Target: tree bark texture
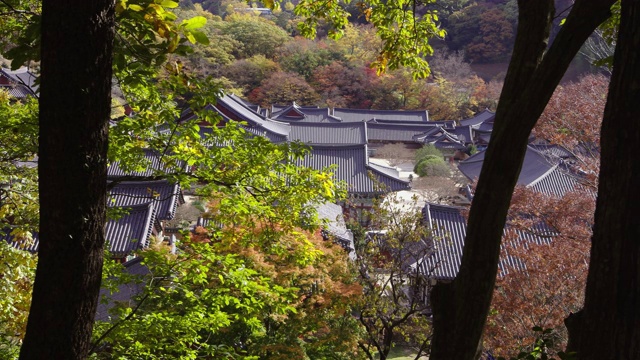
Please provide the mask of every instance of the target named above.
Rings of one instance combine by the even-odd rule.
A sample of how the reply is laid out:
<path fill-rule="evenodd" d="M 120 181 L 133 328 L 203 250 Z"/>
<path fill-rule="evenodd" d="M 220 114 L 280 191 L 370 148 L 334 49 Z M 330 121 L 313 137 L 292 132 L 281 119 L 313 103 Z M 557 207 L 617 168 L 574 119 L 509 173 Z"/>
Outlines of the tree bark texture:
<path fill-rule="evenodd" d="M 601 165 L 589 270 L 583 311 L 569 317 L 566 322 L 570 334 L 569 349 L 577 352 L 579 359 L 640 359 L 640 222 L 637 217 L 640 212 L 640 162 L 637 157 L 637 149 L 640 142 L 640 42 L 640 0 L 622 0 L 620 26 L 614 58 L 613 72 L 603 119 L 601 134 Z"/>
<path fill-rule="evenodd" d="M 571 61 L 583 43 L 599 24 L 608 18 L 613 0 L 593 2 L 585 0 L 577 0 L 553 43 L 546 51 L 551 23 L 555 12 L 552 0 L 519 0 L 519 22 L 515 45 L 497 111 L 493 130 L 471 208 L 460 270 L 455 280 L 450 284 L 439 283 L 434 287 L 431 297 L 434 314 L 434 328 L 430 360 L 465 360 L 478 358 L 480 352 L 483 328 L 488 314 L 497 272 L 502 234 L 511 198 L 522 164 L 529 135 L 531 131 Z"/>
<path fill-rule="evenodd" d="M 113 45 L 115 14 L 113 0 L 44 0 L 42 7 L 41 83 L 40 87 L 39 140 L 40 243 L 33 297 L 25 338 L 19 359 L 85 359 L 88 352 L 100 285 L 103 255 L 106 196 L 106 173 Z"/>

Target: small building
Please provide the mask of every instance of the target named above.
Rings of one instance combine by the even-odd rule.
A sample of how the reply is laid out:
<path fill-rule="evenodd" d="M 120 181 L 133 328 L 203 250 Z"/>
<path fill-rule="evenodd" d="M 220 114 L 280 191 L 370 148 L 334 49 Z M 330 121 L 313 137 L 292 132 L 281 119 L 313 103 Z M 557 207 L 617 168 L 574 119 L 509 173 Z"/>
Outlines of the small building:
<path fill-rule="evenodd" d="M 36 76 L 25 67 L 13 71 L 5 68 L 0 68 L 0 89 L 6 90 L 11 96 L 17 99 L 23 99 L 30 96 L 36 96 L 39 87 L 36 84 Z"/>

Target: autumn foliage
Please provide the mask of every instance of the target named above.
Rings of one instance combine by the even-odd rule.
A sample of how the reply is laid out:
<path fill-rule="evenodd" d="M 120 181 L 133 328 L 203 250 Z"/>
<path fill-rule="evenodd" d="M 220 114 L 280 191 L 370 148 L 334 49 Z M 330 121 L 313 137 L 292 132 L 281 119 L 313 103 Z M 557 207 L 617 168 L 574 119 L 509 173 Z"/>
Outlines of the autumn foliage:
<path fill-rule="evenodd" d="M 285 229 L 280 226 L 256 220 L 253 226 L 242 226 L 226 227 L 212 232 L 199 226 L 191 237 L 191 241 L 209 244 L 217 253 L 237 256 L 248 269 L 255 271 L 257 276 L 270 281 L 274 293 L 263 295 L 271 297 L 270 302 L 286 302 L 289 310 L 280 314 L 264 309 L 260 317 L 264 331 L 263 335 L 247 337 L 243 340 L 251 343 L 249 354 L 272 358 L 322 358 L 330 354 L 337 358 L 357 358 L 357 349 L 361 331 L 352 313 L 352 304 L 359 302 L 362 295 L 362 287 L 355 281 L 346 252 L 341 246 L 329 239 L 324 238 L 319 230 Z M 276 299 L 279 295 L 277 289 L 288 289 L 287 292 L 293 291 L 293 297 Z M 243 334 L 237 329 L 231 329 L 235 334 Z"/>
<path fill-rule="evenodd" d="M 514 356 L 532 344 L 538 335 L 532 328 L 552 329 L 556 347 L 551 351 L 561 351 L 566 346 L 567 336 L 564 320 L 570 313 L 579 311 L 582 307 L 589 260 L 599 164 L 598 144 L 600 127 L 609 79 L 600 75 L 587 75 L 577 82 L 559 86 L 534 130 L 535 137 L 564 147 L 575 156 L 565 160 L 564 164 L 571 175 L 580 177 L 581 183 L 572 191 L 561 197 L 546 195 L 524 187 L 516 188 L 512 200 L 503 243 L 502 256 L 518 259 L 515 265 L 504 269 L 497 283 L 492 302 L 492 315 L 488 318 L 484 346 L 495 356 Z M 533 236 L 537 237 L 538 241 L 531 241 Z"/>
<path fill-rule="evenodd" d="M 504 268 L 495 288 L 492 304 L 492 312 L 486 328 L 485 345 L 494 355 L 513 356 L 533 343 L 537 335 L 532 329 L 536 326 L 546 329 L 553 329 L 557 338 L 555 351 L 563 350 L 567 339 L 563 321 L 570 313 L 578 311 L 582 306 L 589 256 L 592 218 L 596 199 L 583 189 L 571 192 L 560 198 L 553 197 L 521 187 L 515 190 L 510 211 L 512 215 L 508 222 L 508 229 L 503 239 L 503 257 L 518 258 L 517 264 Z M 522 240 L 532 236 L 537 236 L 538 241 Z"/>
<path fill-rule="evenodd" d="M 549 102 L 533 131 L 535 137 L 545 139 L 551 143 L 561 145 L 573 152 L 577 159 L 576 170 L 582 171 L 594 191 L 597 187 L 596 181 L 600 164 L 598 148 L 600 143 L 600 130 L 609 83 L 609 79 L 602 75 L 587 75 L 577 82 L 558 87 Z"/>

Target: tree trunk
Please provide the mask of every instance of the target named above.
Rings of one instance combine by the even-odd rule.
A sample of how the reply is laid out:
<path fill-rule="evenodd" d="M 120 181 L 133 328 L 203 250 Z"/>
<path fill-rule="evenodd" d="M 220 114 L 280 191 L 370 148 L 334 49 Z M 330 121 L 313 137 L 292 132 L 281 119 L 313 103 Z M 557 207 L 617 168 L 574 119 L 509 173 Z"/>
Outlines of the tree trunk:
<path fill-rule="evenodd" d="M 102 267 L 106 200 L 106 161 L 108 141 L 108 122 L 110 111 L 111 70 L 114 29 L 114 2 L 110 0 L 44 0 L 42 8 L 42 30 L 39 138 L 40 245 L 32 303 L 20 359 L 85 359 L 88 353 L 100 284 Z"/>
<path fill-rule="evenodd" d="M 566 322 L 569 332 L 569 350 L 577 351 L 579 359 L 640 359 L 640 223 L 637 218 L 640 213 L 640 164 L 636 153 L 640 138 L 640 34 L 640 0 L 622 0 L 619 35 L 615 52 L 612 77 L 602 125 L 601 138 L 601 165 L 589 270 L 583 311 L 569 317 Z"/>
<path fill-rule="evenodd" d="M 613 0 L 593 2 L 585 0 L 577 0 L 558 35 L 545 54 L 545 50 L 554 13 L 553 0 L 519 0 L 519 24 L 513 54 L 496 114 L 496 120 L 470 212 L 461 266 L 457 278 L 451 284 L 439 283 L 434 287 L 431 297 L 434 313 L 434 327 L 431 355 L 432 360 L 464 360 L 478 358 L 481 345 L 482 334 L 488 313 L 496 277 L 502 233 L 511 198 L 522 164 L 529 134 L 575 54 L 594 29 L 608 17 Z"/>

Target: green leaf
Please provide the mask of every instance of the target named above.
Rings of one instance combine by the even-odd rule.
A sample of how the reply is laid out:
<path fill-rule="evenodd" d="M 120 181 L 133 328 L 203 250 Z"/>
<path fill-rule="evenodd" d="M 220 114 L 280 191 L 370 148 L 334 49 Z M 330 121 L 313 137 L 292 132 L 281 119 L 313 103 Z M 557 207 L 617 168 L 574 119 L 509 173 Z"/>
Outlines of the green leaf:
<path fill-rule="evenodd" d="M 185 30 L 190 31 L 203 27 L 206 23 L 206 18 L 202 16 L 196 16 L 194 17 L 183 21 L 182 26 L 183 26 Z"/>
<path fill-rule="evenodd" d="M 177 4 L 179 3 L 174 1 L 168 0 L 164 0 L 159 4 L 166 8 L 177 8 L 179 4 Z"/>
<path fill-rule="evenodd" d="M 196 39 L 193 34 L 194 33 L 188 32 L 186 33 L 185 34 L 186 38 L 188 39 L 190 43 L 194 44 L 196 43 Z"/>
<path fill-rule="evenodd" d="M 191 32 L 197 42 L 204 45 L 209 45 L 209 39 L 205 33 L 198 31 L 193 31 Z"/>

